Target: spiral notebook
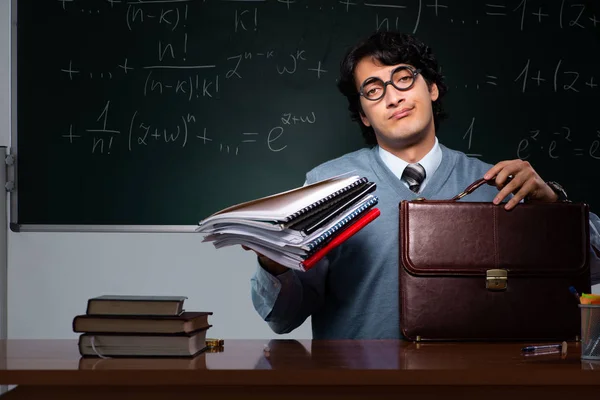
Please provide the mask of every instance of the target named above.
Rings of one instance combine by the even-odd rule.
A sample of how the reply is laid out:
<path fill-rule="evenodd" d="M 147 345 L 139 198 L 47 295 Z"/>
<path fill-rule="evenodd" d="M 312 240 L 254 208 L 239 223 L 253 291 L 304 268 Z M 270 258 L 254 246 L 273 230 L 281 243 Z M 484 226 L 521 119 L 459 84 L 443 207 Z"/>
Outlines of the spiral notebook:
<path fill-rule="evenodd" d="M 319 261 L 332 250 L 347 240 L 380 215 L 380 210 L 373 206 L 378 203 L 375 197 L 347 214 L 333 225 L 329 227 L 308 243 L 301 246 L 295 246 L 289 245 L 279 246 L 270 241 L 266 241 L 259 238 L 236 236 L 224 234 L 222 238 L 213 238 L 215 248 L 219 249 L 223 247 L 242 244 L 289 268 L 306 271 L 312 268 Z"/>
<path fill-rule="evenodd" d="M 375 207 L 378 203 L 378 199 L 373 193 L 377 186 L 365 177 L 353 176 L 339 176 L 296 189 L 227 208 L 212 215 L 198 224 L 197 232 L 205 233 L 204 242 L 212 242 L 216 249 L 236 245 L 243 245 L 287 267 L 304 271 L 311 268 L 330 251 L 342 243 L 379 216 L 380 212 Z"/>
<path fill-rule="evenodd" d="M 284 192 L 243 203 L 226 208 L 214 214 L 199 222 L 196 232 L 210 232 L 216 224 L 230 224 L 235 223 L 258 227 L 259 228 L 280 231 L 314 212 L 320 210 L 324 205 L 333 203 L 340 196 L 363 183 L 367 182 L 367 178 L 356 176 L 346 176 L 342 175 Z"/>
<path fill-rule="evenodd" d="M 349 190 L 345 193 L 330 201 L 304 218 L 290 225 L 290 229 L 299 231 L 306 235 L 311 234 L 331 220 L 338 216 L 346 209 L 369 193 L 376 189 L 376 184 L 373 182 L 363 181 L 355 187 Z"/>
<path fill-rule="evenodd" d="M 233 244 L 232 239 L 235 241 L 243 241 L 248 244 L 252 243 L 264 246 L 270 248 L 274 251 L 283 251 L 301 255 L 307 255 L 322 244 L 326 242 L 330 237 L 367 211 L 378 203 L 378 198 L 371 195 L 344 211 L 341 215 L 310 235 L 304 237 L 300 240 L 291 240 L 290 235 L 281 235 L 277 232 L 262 231 L 258 229 L 254 228 L 237 227 L 225 228 L 215 233 L 211 233 L 204 238 L 203 242 L 214 242 L 216 248 L 222 247 L 222 243 Z"/>
<path fill-rule="evenodd" d="M 376 185 L 372 182 L 365 182 L 348 192 L 351 195 L 342 195 L 338 198 L 330 200 L 314 210 L 309 216 L 291 224 L 288 228 L 275 231 L 241 223 L 221 223 L 213 225 L 210 229 L 205 229 L 204 233 L 219 234 L 246 235 L 260 237 L 266 240 L 279 240 L 297 244 L 307 241 L 307 237 L 309 237 L 317 232 L 322 228 L 335 221 L 336 218 L 343 217 L 343 213 L 369 198 L 368 194 L 376 189 Z"/>

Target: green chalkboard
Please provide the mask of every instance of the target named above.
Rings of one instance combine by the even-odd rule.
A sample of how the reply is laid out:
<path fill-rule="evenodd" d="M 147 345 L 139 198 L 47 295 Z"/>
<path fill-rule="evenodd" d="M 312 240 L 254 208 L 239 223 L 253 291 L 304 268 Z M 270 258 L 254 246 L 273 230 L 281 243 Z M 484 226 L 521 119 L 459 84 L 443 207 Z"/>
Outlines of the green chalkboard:
<path fill-rule="evenodd" d="M 492 163 L 517 157 L 529 160 L 544 179 L 560 181 L 574 200 L 588 202 L 595 212 L 600 206 L 600 120 L 600 13 L 593 2 L 562 0 L 380 0 L 369 2 L 343 0 L 195 1 L 58 0 L 38 2 L 19 0 L 18 5 L 16 66 L 17 86 L 17 125 L 12 149 L 16 156 L 16 206 L 12 215 L 13 226 L 43 225 L 56 226 L 188 226 L 224 207 L 302 185 L 306 172 L 317 164 L 364 146 L 358 126 L 350 120 L 345 99 L 335 88 L 339 63 L 346 48 L 372 31 L 387 29 L 414 33 L 430 44 L 439 58 L 449 89 L 444 105 L 450 116 L 437 135 L 442 143 Z"/>

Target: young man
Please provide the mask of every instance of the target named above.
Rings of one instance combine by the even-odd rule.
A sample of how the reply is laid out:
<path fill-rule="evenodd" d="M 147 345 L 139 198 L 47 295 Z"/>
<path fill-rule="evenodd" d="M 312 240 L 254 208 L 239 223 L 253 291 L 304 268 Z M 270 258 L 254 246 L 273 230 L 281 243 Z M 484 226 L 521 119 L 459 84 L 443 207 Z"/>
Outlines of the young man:
<path fill-rule="evenodd" d="M 478 179 L 485 177 L 489 182 L 468 196 L 469 201 L 506 202 L 505 207 L 511 209 L 524 199 L 548 202 L 558 201 L 564 194 L 556 184 L 554 189 L 539 176 L 529 163 L 519 160 L 502 161 L 493 166 L 442 145 L 437 140 L 436 131 L 444 115 L 441 100 L 446 91 L 436 60 L 429 47 L 410 35 L 388 32 L 378 32 L 349 50 L 341 65 L 340 91 L 347 97 L 352 118 L 360 123 L 366 142 L 374 147 L 361 149 L 325 163 L 308 172 L 307 184 L 350 171 L 377 183 L 377 193 L 381 216 L 331 252 L 317 265 L 307 272 L 290 270 L 259 254 L 257 270 L 251 281 L 253 305 L 260 315 L 276 333 L 288 333 L 303 323 L 308 316 L 312 317 L 313 339 L 373 339 L 400 338 L 398 296 L 398 205 L 401 200 L 423 197 L 430 199 L 450 199 Z M 600 260 L 592 253 L 592 284 L 600 282 Z M 599 243 L 599 225 L 591 225 L 592 243 Z"/>

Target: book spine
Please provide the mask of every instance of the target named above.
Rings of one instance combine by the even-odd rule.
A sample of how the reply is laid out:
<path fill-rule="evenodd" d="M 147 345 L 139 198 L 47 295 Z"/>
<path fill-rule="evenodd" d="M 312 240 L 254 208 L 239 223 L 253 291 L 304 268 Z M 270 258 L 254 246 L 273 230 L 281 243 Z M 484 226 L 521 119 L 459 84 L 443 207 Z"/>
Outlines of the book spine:
<path fill-rule="evenodd" d="M 292 214 L 285 218 L 283 222 L 287 223 L 291 222 L 300 217 L 306 213 L 340 195 L 360 184 L 367 182 L 369 180 L 365 177 L 363 177 L 349 185 L 311 204 Z"/>
<path fill-rule="evenodd" d="M 310 252 L 319 246 L 323 242 L 348 223 L 361 214 L 366 210 L 372 207 L 378 203 L 378 197 L 374 197 L 350 214 L 348 215 L 313 241 L 307 245 L 309 252 Z"/>

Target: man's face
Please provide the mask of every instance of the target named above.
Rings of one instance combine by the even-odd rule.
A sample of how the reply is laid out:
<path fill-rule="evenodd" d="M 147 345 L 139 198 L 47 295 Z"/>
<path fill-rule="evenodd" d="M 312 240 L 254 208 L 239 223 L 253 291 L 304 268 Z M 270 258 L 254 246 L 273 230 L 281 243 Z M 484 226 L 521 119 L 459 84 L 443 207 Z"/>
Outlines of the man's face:
<path fill-rule="evenodd" d="M 385 148 L 400 148 L 409 146 L 419 142 L 427 137 L 435 135 L 435 129 L 432 108 L 432 102 L 438 98 L 438 89 L 434 83 L 429 88 L 422 75 L 417 73 L 413 87 L 405 91 L 401 91 L 387 84 L 385 94 L 380 100 L 371 101 L 360 95 L 360 100 L 362 108 L 361 119 L 364 124 L 373 127 L 379 144 Z M 363 82 L 369 78 L 376 77 L 386 82 L 390 79 L 391 73 L 396 67 L 408 64 L 401 64 L 389 66 L 381 64 L 367 56 L 358 63 L 355 72 L 355 80 L 358 90 Z"/>

